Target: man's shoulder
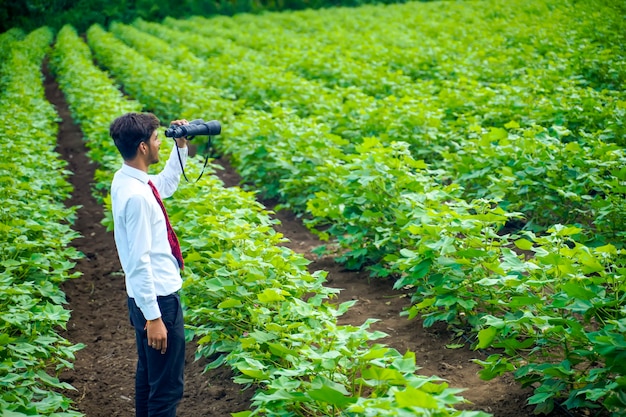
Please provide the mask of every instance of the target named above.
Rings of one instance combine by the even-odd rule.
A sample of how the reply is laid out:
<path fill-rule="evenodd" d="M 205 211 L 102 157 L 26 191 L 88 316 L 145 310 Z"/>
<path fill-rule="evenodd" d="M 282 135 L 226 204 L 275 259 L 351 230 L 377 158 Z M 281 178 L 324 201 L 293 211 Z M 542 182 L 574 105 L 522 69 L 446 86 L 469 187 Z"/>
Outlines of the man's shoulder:
<path fill-rule="evenodd" d="M 111 195 L 112 199 L 125 200 L 133 199 L 133 198 L 146 200 L 149 194 L 147 191 L 147 187 L 139 180 L 130 176 L 126 175 L 120 170 L 115 173 L 111 185 Z"/>
<path fill-rule="evenodd" d="M 138 213 L 145 212 L 145 210 L 151 210 L 153 197 L 151 193 L 149 194 L 139 187 L 140 188 L 129 186 L 120 186 L 111 190 L 111 199 L 113 211 L 119 214 L 125 216 L 131 213 Z"/>
<path fill-rule="evenodd" d="M 114 175 L 111 184 L 111 192 L 114 196 L 119 190 L 121 190 L 133 185 L 129 182 L 129 177 L 123 174 L 121 170 L 118 170 Z"/>

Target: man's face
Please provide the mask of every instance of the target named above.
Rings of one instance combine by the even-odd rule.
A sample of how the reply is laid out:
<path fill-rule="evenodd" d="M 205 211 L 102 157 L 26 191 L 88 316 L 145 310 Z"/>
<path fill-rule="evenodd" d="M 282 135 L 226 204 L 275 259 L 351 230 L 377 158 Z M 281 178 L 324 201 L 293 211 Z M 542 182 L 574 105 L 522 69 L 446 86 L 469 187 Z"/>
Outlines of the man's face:
<path fill-rule="evenodd" d="M 147 143 L 148 145 L 148 150 L 147 154 L 148 164 L 155 164 L 159 162 L 159 150 L 161 142 L 160 138 L 158 136 L 158 131 L 155 130 Z"/>

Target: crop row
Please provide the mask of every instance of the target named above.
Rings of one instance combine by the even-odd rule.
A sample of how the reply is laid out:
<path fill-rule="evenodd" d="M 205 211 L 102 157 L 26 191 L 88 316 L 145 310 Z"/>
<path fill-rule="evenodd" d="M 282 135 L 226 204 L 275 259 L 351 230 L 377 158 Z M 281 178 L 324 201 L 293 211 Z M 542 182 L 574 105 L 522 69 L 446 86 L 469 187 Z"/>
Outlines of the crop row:
<path fill-rule="evenodd" d="M 331 221 L 326 233 L 335 237 L 348 250 L 342 259 L 354 268 L 369 264 L 377 275 L 395 274 L 398 278 L 397 286 L 413 286 L 415 306 L 409 311 L 410 317 L 421 313 L 427 325 L 441 320 L 477 334 L 477 347 L 505 347 L 505 355 L 496 355 L 485 362 L 485 378 L 512 370 L 523 384 L 539 384 L 532 401 L 545 411 L 561 398 L 572 408 L 592 406 L 600 401 L 610 410 L 624 408 L 622 371 L 613 358 L 623 352 L 620 331 L 622 324 L 624 254 L 617 246 L 580 243 L 589 231 L 578 227 L 552 226 L 539 236 L 529 231 L 514 235 L 503 234 L 501 228 L 519 215 L 498 208 L 499 195 L 465 202 L 462 188 L 456 183 L 443 185 L 440 177 L 447 178 L 444 168 L 434 169 L 414 158 L 408 142 L 393 143 L 364 135 L 356 142 L 330 132 L 327 126 L 288 107 L 246 102 L 259 93 L 259 84 L 252 83 L 247 96 L 244 82 L 231 88 L 209 89 L 204 85 L 199 61 L 181 44 L 166 45 L 160 58 L 136 40 L 143 35 L 119 24 L 111 30 L 137 49 L 132 49 L 98 27 L 91 27 L 87 40 L 99 59 L 133 95 L 144 96 L 149 107 L 194 118 L 200 108 L 226 123 L 223 144 L 244 177 L 270 195 L 279 195 L 293 207 L 306 207 L 314 225 Z M 527 141 L 518 151 L 527 153 L 544 138 L 547 146 L 529 159 L 550 160 L 561 139 L 552 135 L 563 130 L 532 127 L 518 136 L 507 132 L 522 127 L 514 122 L 503 127 L 477 131 L 466 143 L 478 142 L 482 153 L 498 145 Z M 605 214 L 612 222 L 619 219 L 622 150 L 608 143 L 608 159 L 597 166 L 607 167 L 614 177 L 604 187 L 616 190 L 613 199 L 606 202 Z M 595 141 L 566 144 L 561 160 L 577 155 L 596 164 L 595 154 L 587 155 L 582 149 Z M 531 202 L 541 201 L 540 192 L 520 192 L 520 185 L 528 186 L 528 179 L 512 170 L 519 178 L 507 178 L 516 193 L 526 195 Z M 207 39 L 203 44 L 197 34 L 187 46 L 195 49 L 228 41 L 218 38 Z M 174 37 L 173 31 L 138 21 L 137 28 Z M 176 94 L 160 87 L 159 78 L 177 82 Z M 487 165 L 479 174 L 496 182 L 497 178 Z M 207 67 L 215 62 L 219 47 L 205 63 Z M 280 77 L 274 77 L 275 91 L 283 88 Z M 209 99 L 207 91 L 221 97 L 221 102 Z M 230 63 L 231 73 L 238 73 L 236 60 Z M 604 170 L 594 181 L 603 185 Z M 502 146 L 502 156 L 506 158 L 511 149 Z M 130 68 L 144 68 L 138 77 Z M 546 173 L 528 171 L 538 179 Z M 571 184 L 583 179 L 573 174 Z M 553 357 L 545 357 L 546 352 L 560 352 Z M 604 364 L 599 368 L 584 367 L 596 363 Z M 287 77 L 286 90 L 295 80 Z M 148 56 L 164 64 L 158 66 Z M 236 43 L 232 49 L 243 51 Z M 564 168 L 556 164 L 555 172 Z"/>
<path fill-rule="evenodd" d="M 552 75 L 544 77 L 544 82 L 569 78 L 573 75 L 594 75 L 585 81 L 601 88 L 621 89 L 625 74 L 624 62 L 602 62 L 602 58 L 610 57 L 619 52 L 619 42 L 624 42 L 624 35 L 618 31 L 623 23 L 617 1 L 602 1 L 593 5 L 551 4 L 544 1 L 514 2 L 515 8 L 496 2 L 483 2 L 480 8 L 471 3 L 449 6 L 445 3 L 374 6 L 361 7 L 356 14 L 352 8 L 267 14 L 262 20 L 250 15 L 239 15 L 232 18 L 217 17 L 208 19 L 199 17 L 177 22 L 171 19 L 164 21 L 186 31 L 199 31 L 207 36 L 229 40 L 236 46 L 244 46 L 258 51 L 257 61 L 275 63 L 311 78 L 322 79 L 335 86 L 349 79 L 351 85 L 362 85 L 377 95 L 389 90 L 400 97 L 416 88 L 414 81 L 451 80 L 463 77 L 487 82 L 528 83 L 535 75 L 530 70 L 546 70 Z M 357 71 L 359 67 L 378 67 L 387 74 L 387 78 L 367 77 L 370 73 Z M 329 50 L 339 61 L 339 66 L 326 59 Z M 590 56 L 598 47 L 602 48 L 602 56 Z M 291 60 L 291 51 L 295 51 L 299 59 Z"/>
<path fill-rule="evenodd" d="M 75 261 L 83 256 L 68 244 L 79 235 L 70 228 L 75 218 L 76 207 L 65 207 L 64 202 L 72 192 L 65 163 L 55 151 L 58 127 L 58 117 L 52 105 L 46 100 L 42 80 L 41 65 L 53 39 L 53 32 L 46 26 L 26 35 L 17 29 L 1 35 L 0 84 L 0 124 L 2 128 L 0 154 L 0 232 L 2 243 L 0 250 L 0 414 L 9 416 L 52 415 L 63 417 L 78 416 L 70 408 L 70 400 L 57 391 L 73 388 L 58 378 L 59 371 L 73 366 L 74 354 L 82 345 L 72 344 L 58 333 L 66 326 L 71 312 L 64 307 L 67 302 L 60 286 L 65 280 L 78 277 L 78 273 L 72 271 Z"/>
<path fill-rule="evenodd" d="M 371 320 L 358 327 L 337 325 L 336 320 L 353 303 L 345 303 L 335 307 L 327 301 L 336 291 L 323 286 L 325 274 L 321 271 L 308 273 L 306 259 L 279 245 L 284 239 L 273 230 L 271 220 L 252 194 L 236 188 L 226 189 L 214 175 L 204 175 L 198 183 L 181 185 L 175 199 L 166 202 L 170 216 L 180 234 L 187 264 L 183 293 L 186 319 L 190 336 L 198 339 L 200 354 L 212 359 L 211 367 L 227 364 L 236 371 L 236 381 L 244 385 L 253 384 L 258 389 L 252 400 L 254 409 L 233 414 L 237 416 L 262 415 L 332 415 L 342 412 L 348 415 L 383 415 L 396 416 L 427 412 L 436 415 L 486 415 L 482 413 L 456 412 L 452 406 L 462 400 L 455 391 L 435 377 L 418 376 L 414 352 L 401 353 L 375 342 L 385 334 L 368 330 Z M 59 34 L 51 62 L 61 87 L 67 96 L 73 116 L 82 126 L 89 126 L 95 130 L 86 134 L 92 157 L 113 156 L 105 151 L 96 153 L 96 149 L 111 150 L 110 141 L 106 136 L 109 121 L 131 107 L 106 77 L 93 66 L 91 52 L 71 27 L 65 26 Z M 176 87 L 197 86 L 150 66 L 142 67 L 142 61 L 126 55 L 123 49 L 114 52 L 133 72 L 138 84 L 150 88 L 149 77 L 153 71 L 155 83 L 167 78 Z M 205 99 L 212 103 L 220 100 L 218 92 L 202 90 Z M 95 27 L 90 30 L 90 42 L 108 41 L 104 38 L 98 39 L 101 29 Z M 98 180 L 103 189 L 113 173 L 103 171 Z M 182 100 L 160 103 L 159 108 L 180 107 Z M 98 61 L 112 62 L 101 52 Z M 190 163 L 189 171 L 193 175 L 196 168 Z M 162 144 L 166 148 L 172 145 L 169 141 Z M 126 91 L 135 91 L 129 84 Z"/>
<path fill-rule="evenodd" d="M 508 211 L 522 211 L 530 222 L 546 227 L 555 222 L 593 224 L 600 233 L 612 239 L 623 231 L 621 190 L 615 186 L 623 183 L 624 94 L 622 86 L 626 76 L 619 46 L 625 42 L 617 21 L 606 22 L 603 16 L 612 15 L 610 7 L 601 13 L 564 4 L 549 10 L 542 1 L 522 2 L 517 6 L 489 4 L 492 13 L 483 18 L 480 10 L 468 4 L 441 11 L 442 4 L 386 7 L 386 15 L 347 12 L 318 16 L 301 20 L 300 27 L 295 25 L 299 12 L 282 27 L 285 18 L 269 16 L 262 24 L 251 19 L 167 19 L 158 34 L 171 42 L 174 49 L 185 47 L 207 61 L 205 73 L 215 73 L 210 85 L 223 87 L 224 83 L 255 85 L 248 90 L 262 99 L 251 104 L 268 107 L 278 91 L 283 98 L 273 104 L 292 107 L 302 115 L 305 108 L 334 133 L 354 142 L 373 135 L 385 143 L 400 140 L 411 144 L 412 155 L 441 170 L 440 181 L 462 185 L 465 198 L 500 198 Z M 418 68 L 430 62 L 427 73 L 411 78 L 396 68 Z M 230 76 L 220 73 L 239 67 L 228 64 L 243 59 L 244 78 L 236 68 Z M 138 22 L 137 27 L 157 35 L 156 26 Z M 612 65 L 589 60 L 591 55 L 604 57 Z M 324 81 L 318 95 L 306 92 Z M 588 39 L 599 33 L 606 37 L 590 44 Z M 370 26 L 372 14 L 378 18 L 379 25 Z M 582 12 L 587 20 L 577 23 Z M 172 28 L 183 32 L 172 36 Z M 258 89 L 265 85 L 265 97 Z M 286 84 L 273 80 L 287 78 Z M 250 101 L 248 92 L 240 96 Z"/>

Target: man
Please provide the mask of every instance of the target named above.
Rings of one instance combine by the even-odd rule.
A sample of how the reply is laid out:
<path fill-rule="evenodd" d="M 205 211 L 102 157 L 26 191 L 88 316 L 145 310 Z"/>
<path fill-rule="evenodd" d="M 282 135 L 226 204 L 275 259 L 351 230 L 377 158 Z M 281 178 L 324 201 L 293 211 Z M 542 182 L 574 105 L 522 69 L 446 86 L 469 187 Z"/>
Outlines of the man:
<path fill-rule="evenodd" d="M 138 358 L 135 386 L 136 417 L 175 417 L 177 406 L 183 395 L 183 385 L 185 346 L 183 317 L 178 291 L 183 286 L 180 271 L 183 267 L 182 256 L 176 235 L 172 229 L 161 199 L 171 196 L 177 188 L 188 151 L 186 138 L 178 138 L 164 169 L 157 175 L 148 175 L 149 166 L 159 161 L 159 149 L 161 142 L 158 136 L 159 119 L 151 113 L 128 113 L 114 120 L 110 126 L 110 133 L 124 161 L 122 167 L 115 174 L 111 188 L 112 208 L 114 223 L 114 235 L 119 257 L 125 276 L 130 320 L 135 329 Z M 186 120 L 176 120 L 171 123 L 177 125 L 189 124 Z"/>

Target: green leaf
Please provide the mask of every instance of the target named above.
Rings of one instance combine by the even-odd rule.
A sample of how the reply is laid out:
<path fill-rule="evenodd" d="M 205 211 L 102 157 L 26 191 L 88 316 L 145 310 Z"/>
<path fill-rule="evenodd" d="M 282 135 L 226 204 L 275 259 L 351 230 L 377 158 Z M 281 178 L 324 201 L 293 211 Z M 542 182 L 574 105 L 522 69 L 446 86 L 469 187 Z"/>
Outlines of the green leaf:
<path fill-rule="evenodd" d="M 263 303 L 269 303 L 274 302 L 281 301 L 285 300 L 285 297 L 280 293 L 282 292 L 278 289 L 277 289 L 270 288 L 266 289 L 261 293 L 257 295 L 258 300 Z"/>
<path fill-rule="evenodd" d="M 311 389 L 305 393 L 311 398 L 318 401 L 336 406 L 342 409 L 347 407 L 351 404 L 355 403 L 357 399 L 351 396 L 347 396 L 343 393 L 332 388 L 325 385 L 320 388 L 316 389 Z"/>
<path fill-rule="evenodd" d="M 399 407 L 415 407 L 424 408 L 437 409 L 439 405 L 436 399 L 431 395 L 418 389 L 416 389 L 408 385 L 405 390 L 397 391 L 394 395 Z"/>
<path fill-rule="evenodd" d="M 514 244 L 520 249 L 525 250 L 531 250 L 533 247 L 533 243 L 529 241 L 526 239 L 519 239 L 515 241 L 514 240 Z"/>
<path fill-rule="evenodd" d="M 588 289 L 573 280 L 562 285 L 561 287 L 569 297 L 576 298 L 583 300 L 590 300 L 595 298 L 598 296 L 595 292 Z"/>
<path fill-rule="evenodd" d="M 232 298 L 229 298 L 218 304 L 218 308 L 228 308 L 239 307 L 243 306 L 241 300 Z"/>
<path fill-rule="evenodd" d="M 362 377 L 366 380 L 376 381 L 373 385 L 377 385 L 380 383 L 386 383 L 394 385 L 401 385 L 405 383 L 406 379 L 404 375 L 396 370 L 392 369 L 384 368 L 377 366 L 372 365 L 362 371 Z"/>
<path fill-rule="evenodd" d="M 477 344 L 475 349 L 484 349 L 490 346 L 492 342 L 497 334 L 497 329 L 494 327 L 489 327 L 478 332 L 478 338 L 479 342 Z"/>

